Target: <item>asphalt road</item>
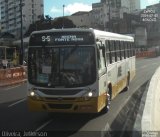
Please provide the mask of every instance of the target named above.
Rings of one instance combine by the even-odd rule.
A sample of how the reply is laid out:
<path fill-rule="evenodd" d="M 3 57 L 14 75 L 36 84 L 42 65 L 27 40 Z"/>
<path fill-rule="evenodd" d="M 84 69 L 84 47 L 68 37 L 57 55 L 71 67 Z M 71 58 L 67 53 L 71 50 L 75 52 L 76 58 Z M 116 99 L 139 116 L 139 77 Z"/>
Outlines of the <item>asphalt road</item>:
<path fill-rule="evenodd" d="M 133 121 L 130 121 L 129 116 L 133 118 L 136 114 L 136 109 L 139 105 L 139 104 L 141 97 L 142 96 L 146 86 L 149 82 L 156 69 L 160 66 L 160 58 L 137 59 L 136 64 L 136 76 L 132 82 L 130 83 L 130 87 L 129 91 L 120 93 L 111 103 L 111 107 L 109 113 L 103 113 L 95 115 L 77 114 L 53 114 L 51 117 L 48 113 L 44 112 L 29 112 L 27 108 L 26 96 L 27 88 L 26 84 L 21 85 L 17 85 L 14 87 L 9 87 L 0 89 L 0 132 L 3 131 L 40 131 L 38 132 L 45 131 L 54 131 L 58 132 L 56 136 L 63 136 L 65 137 L 70 136 L 75 137 L 86 136 L 90 136 L 91 133 L 93 137 L 102 136 L 111 136 L 104 131 L 121 131 L 127 129 L 128 131 L 132 130 Z M 49 134 L 54 134 L 53 137 L 56 135 L 52 132 L 47 133 Z"/>

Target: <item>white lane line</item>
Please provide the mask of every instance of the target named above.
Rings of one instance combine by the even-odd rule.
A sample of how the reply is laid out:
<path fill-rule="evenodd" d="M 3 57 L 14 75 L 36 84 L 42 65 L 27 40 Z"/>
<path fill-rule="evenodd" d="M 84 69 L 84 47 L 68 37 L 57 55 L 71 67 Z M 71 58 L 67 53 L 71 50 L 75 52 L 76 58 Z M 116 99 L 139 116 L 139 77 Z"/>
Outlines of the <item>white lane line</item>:
<path fill-rule="evenodd" d="M 153 65 L 157 65 L 159 63 L 153 63 Z"/>
<path fill-rule="evenodd" d="M 50 119 L 50 120 L 46 122 L 38 128 L 34 131 L 37 132 L 44 128 L 46 126 L 54 120 L 52 119 Z"/>
<path fill-rule="evenodd" d="M 10 90 L 21 86 L 22 85 L 18 85 L 14 86 L 4 89 L 6 92 L 6 90 Z"/>
<path fill-rule="evenodd" d="M 27 99 L 25 98 L 23 99 L 18 101 L 14 103 L 13 103 L 7 107 L 11 107 L 20 103 L 25 101 Z"/>
<path fill-rule="evenodd" d="M 147 67 L 146 65 L 141 67 L 139 68 L 142 69 L 143 69 Z"/>

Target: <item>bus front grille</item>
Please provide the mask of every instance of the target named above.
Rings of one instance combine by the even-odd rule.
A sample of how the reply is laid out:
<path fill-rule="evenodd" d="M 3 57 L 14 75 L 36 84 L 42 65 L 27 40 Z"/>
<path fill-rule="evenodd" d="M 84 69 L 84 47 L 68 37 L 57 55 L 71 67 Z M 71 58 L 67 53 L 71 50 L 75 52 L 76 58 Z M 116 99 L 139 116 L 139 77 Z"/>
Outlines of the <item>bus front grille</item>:
<path fill-rule="evenodd" d="M 71 109 L 72 108 L 72 104 L 48 104 L 48 106 L 52 109 Z"/>
<path fill-rule="evenodd" d="M 70 90 L 58 90 L 44 89 L 37 89 L 44 94 L 49 95 L 74 95 L 79 93 L 83 90 L 81 89 L 76 89 L 72 90 L 74 89 Z"/>
<path fill-rule="evenodd" d="M 43 98 L 47 101 L 73 101 L 77 98 L 57 98 L 49 97 L 45 97 L 47 98 Z"/>

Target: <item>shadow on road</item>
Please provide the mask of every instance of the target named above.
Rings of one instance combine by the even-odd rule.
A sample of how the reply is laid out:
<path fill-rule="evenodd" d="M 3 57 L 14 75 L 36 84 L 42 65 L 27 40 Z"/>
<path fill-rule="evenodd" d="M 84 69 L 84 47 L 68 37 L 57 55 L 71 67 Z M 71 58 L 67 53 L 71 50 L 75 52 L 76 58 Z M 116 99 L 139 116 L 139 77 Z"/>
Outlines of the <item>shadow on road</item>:
<path fill-rule="evenodd" d="M 110 134 L 111 132 L 111 137 L 120 137 L 118 136 L 125 137 L 131 137 L 133 133 L 133 127 L 138 113 L 141 101 L 141 99 L 143 95 L 143 94 L 146 90 L 147 84 L 150 82 L 148 81 L 144 83 L 132 96 L 117 116 L 113 122 L 110 127 L 111 131 Z"/>

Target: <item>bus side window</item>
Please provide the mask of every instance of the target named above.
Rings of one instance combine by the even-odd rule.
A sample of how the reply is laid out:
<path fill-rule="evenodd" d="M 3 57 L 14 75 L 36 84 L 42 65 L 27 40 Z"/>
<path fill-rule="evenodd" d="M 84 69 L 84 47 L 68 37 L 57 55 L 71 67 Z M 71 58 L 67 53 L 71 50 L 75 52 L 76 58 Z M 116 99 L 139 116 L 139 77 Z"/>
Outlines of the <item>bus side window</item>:
<path fill-rule="evenodd" d="M 105 53 L 105 48 L 101 46 L 103 45 L 98 44 L 97 48 L 98 46 L 97 50 L 98 62 L 98 66 L 99 70 L 104 69 L 106 66 L 105 60 L 105 56 L 104 51 Z"/>
<path fill-rule="evenodd" d="M 120 41 L 119 43 L 121 46 L 121 58 L 122 60 L 125 59 L 124 50 L 124 46 Z"/>
<path fill-rule="evenodd" d="M 128 46 L 127 48 L 127 42 L 123 42 L 123 43 L 125 47 L 125 55 L 127 59 L 128 57 L 128 48 L 127 50 Z"/>
<path fill-rule="evenodd" d="M 128 57 L 131 57 L 131 53 L 130 50 L 131 52 L 130 42 L 128 42 Z"/>
<path fill-rule="evenodd" d="M 106 68 L 106 63 L 107 65 L 106 61 L 105 48 L 105 44 L 102 44 L 102 52 L 104 60 L 105 66 Z"/>
<path fill-rule="evenodd" d="M 115 41 L 110 41 L 110 46 L 111 52 L 110 50 L 111 56 L 111 63 L 114 63 L 115 61 L 115 51 L 114 47 L 115 49 L 114 42 Z"/>
<path fill-rule="evenodd" d="M 132 48 L 133 56 L 135 56 L 135 45 L 133 41 L 132 43 Z"/>
<path fill-rule="evenodd" d="M 108 41 L 109 49 L 109 59 L 110 65 L 112 63 L 112 59 L 111 46 L 111 41 Z"/>
<path fill-rule="evenodd" d="M 115 62 L 117 62 L 117 50 L 118 46 L 117 48 L 118 44 L 118 41 L 114 41 L 114 45 L 115 57 Z"/>
<path fill-rule="evenodd" d="M 131 56 L 134 56 L 133 49 L 133 42 L 131 42 Z"/>
<path fill-rule="evenodd" d="M 98 68 L 100 71 L 101 67 L 100 58 L 100 54 L 98 44 L 97 45 L 97 58 Z"/>
<path fill-rule="evenodd" d="M 122 46 L 119 42 L 119 48 L 120 56 L 120 60 L 122 60 L 122 51 L 121 53 L 122 48 L 123 44 Z"/>
<path fill-rule="evenodd" d="M 116 50 L 117 54 L 117 61 L 120 61 L 120 57 L 121 59 L 120 55 L 121 57 L 120 52 L 120 44 L 121 43 L 117 42 L 117 52 Z"/>
<path fill-rule="evenodd" d="M 127 58 L 129 58 L 129 42 L 126 42 L 126 46 Z"/>
<path fill-rule="evenodd" d="M 110 56 L 109 45 L 109 41 L 106 40 L 105 43 L 106 55 L 106 59 L 107 65 L 110 64 Z"/>
<path fill-rule="evenodd" d="M 121 41 L 122 46 L 123 44 L 123 47 L 124 51 L 123 49 L 124 59 L 126 59 L 126 48 L 125 43 Z"/>

